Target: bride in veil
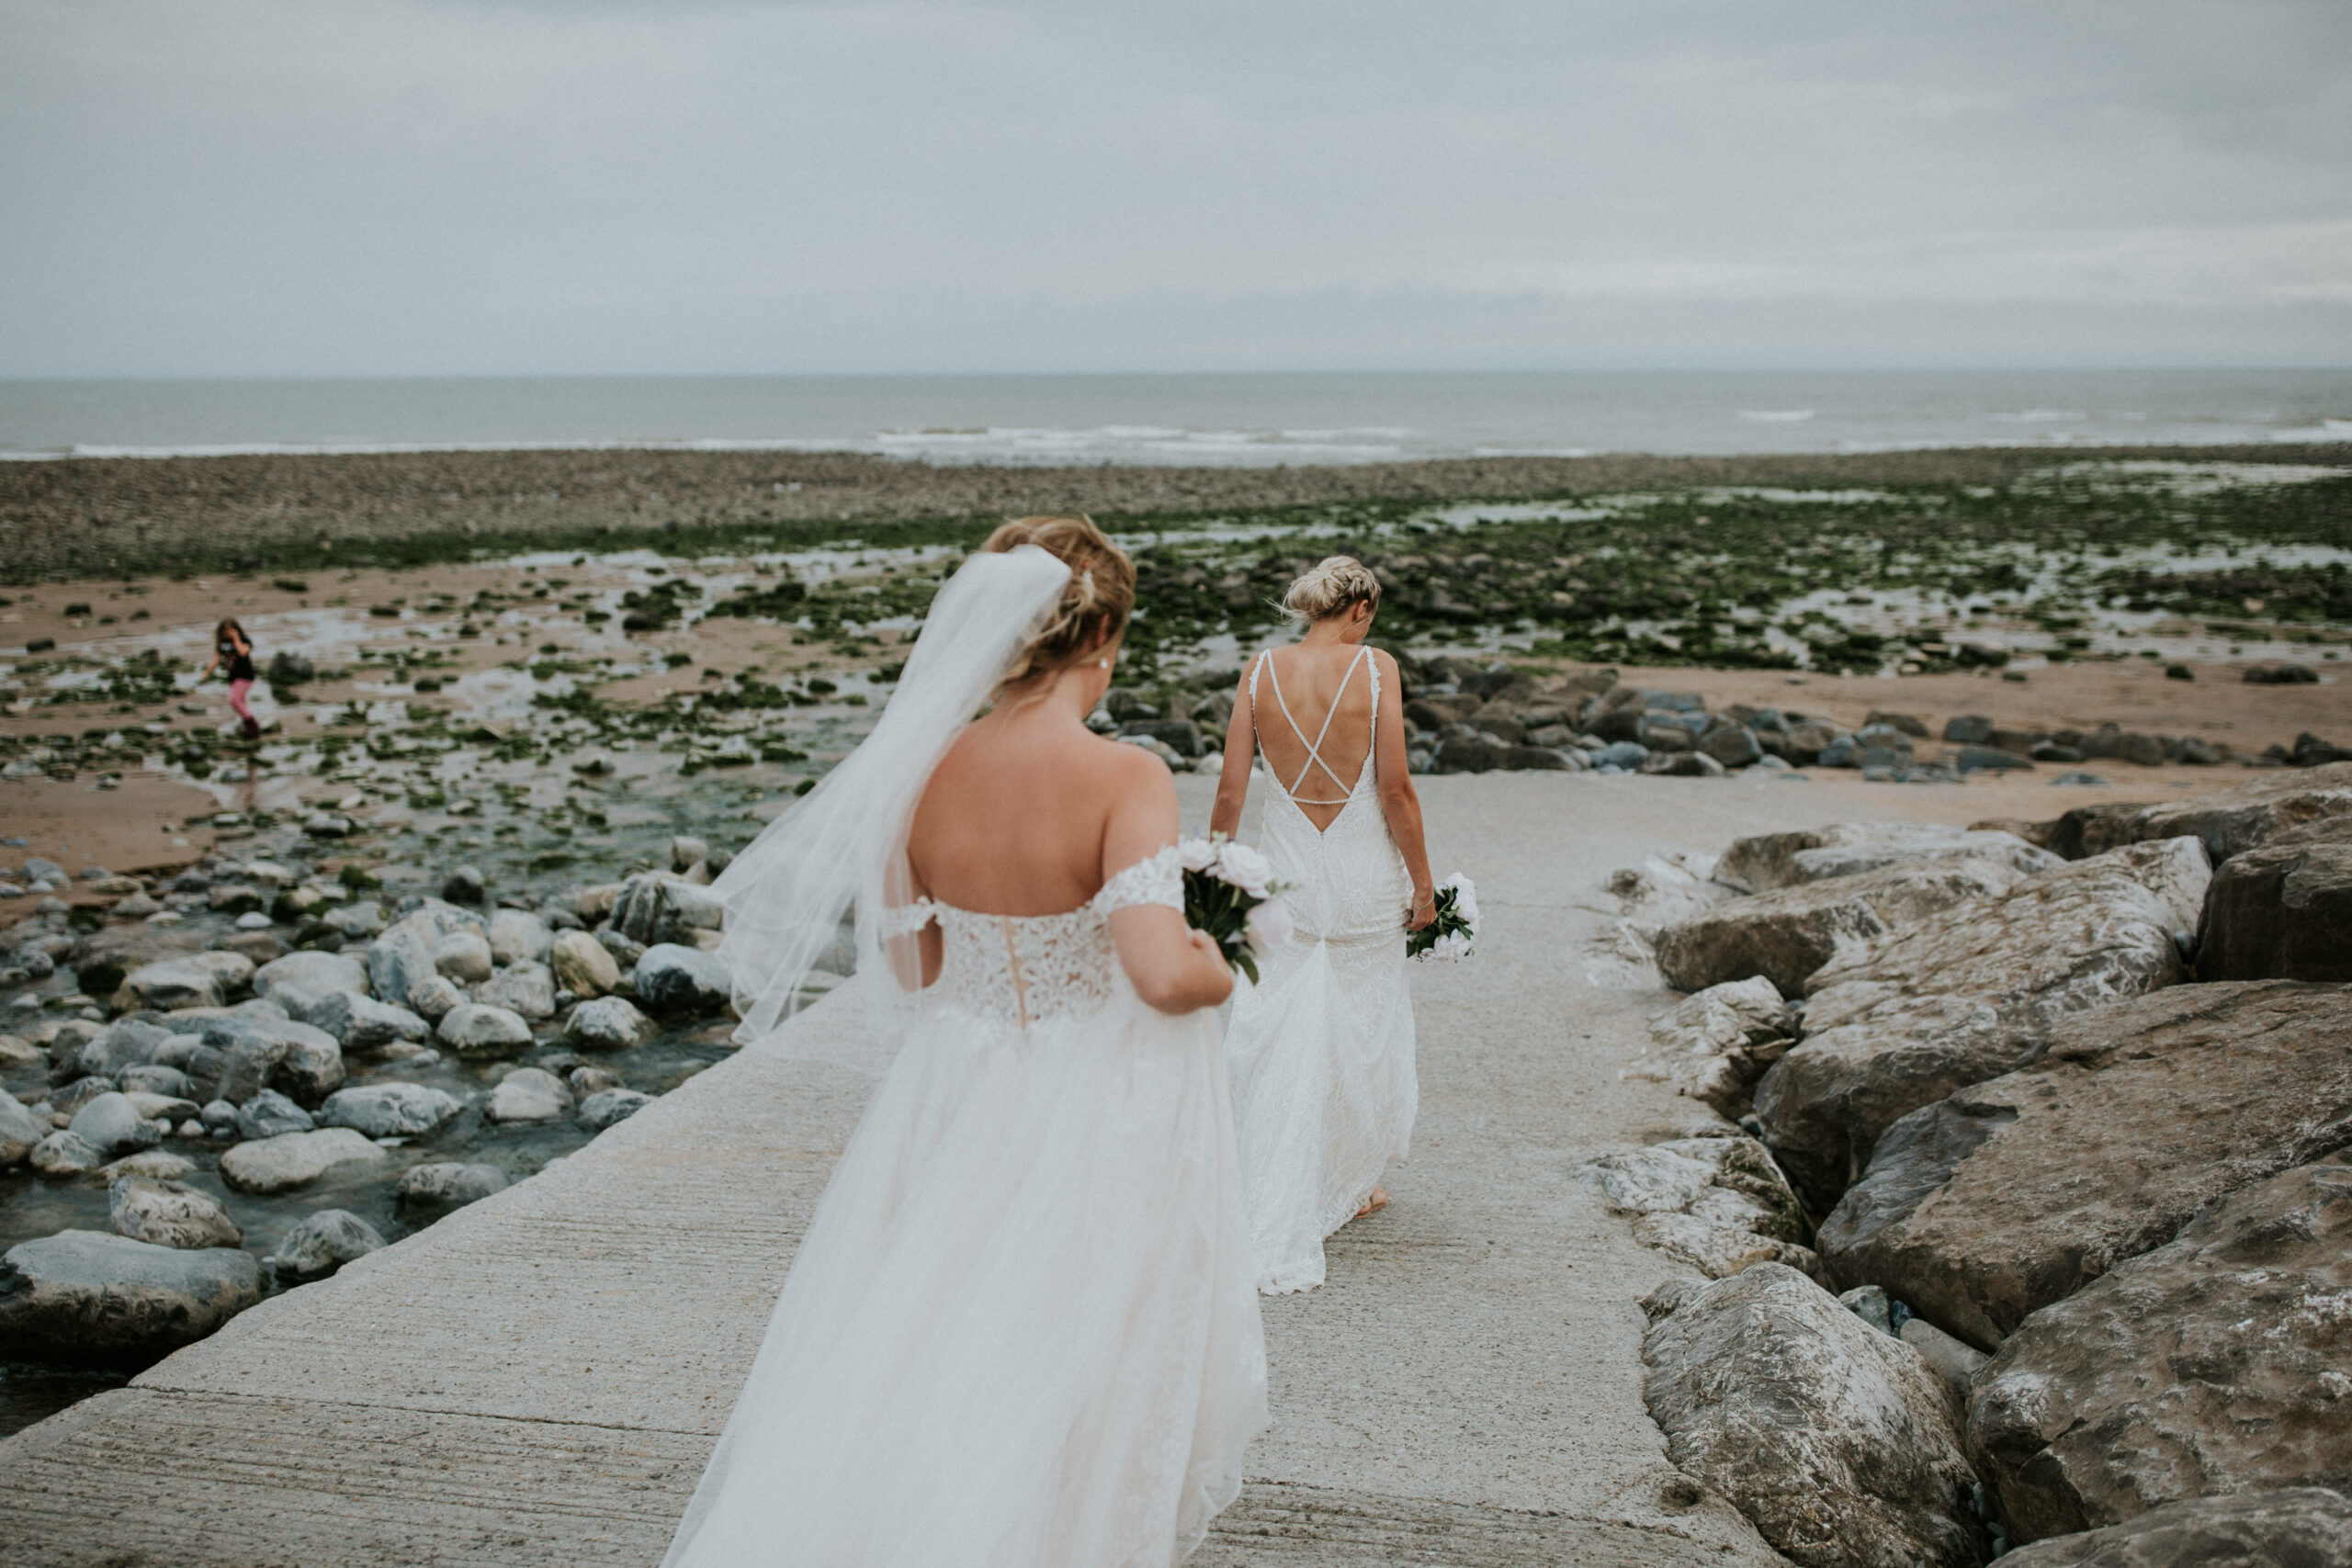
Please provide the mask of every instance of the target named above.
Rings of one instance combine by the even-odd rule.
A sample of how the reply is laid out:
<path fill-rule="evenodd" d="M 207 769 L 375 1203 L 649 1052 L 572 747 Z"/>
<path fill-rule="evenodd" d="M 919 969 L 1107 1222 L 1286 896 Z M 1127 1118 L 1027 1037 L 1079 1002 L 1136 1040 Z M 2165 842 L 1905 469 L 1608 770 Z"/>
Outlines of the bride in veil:
<path fill-rule="evenodd" d="M 1082 721 L 1107 686 L 1134 598 L 1133 565 L 1084 518 L 1026 518 L 1001 527 L 939 593 L 898 689 L 872 736 L 729 867 L 718 883 L 746 1039 L 774 1031 L 846 908 L 856 910 L 860 1000 L 882 1080 L 812 1217 L 745 1385 L 664 1561 L 665 1568 L 1160 1568 L 1187 1555 L 1238 1487 L 1244 1450 L 1267 1421 L 1264 1357 L 1215 1008 L 1232 985 L 1215 943 L 1184 925 L 1173 783 L 1150 753 L 1093 737 Z"/>

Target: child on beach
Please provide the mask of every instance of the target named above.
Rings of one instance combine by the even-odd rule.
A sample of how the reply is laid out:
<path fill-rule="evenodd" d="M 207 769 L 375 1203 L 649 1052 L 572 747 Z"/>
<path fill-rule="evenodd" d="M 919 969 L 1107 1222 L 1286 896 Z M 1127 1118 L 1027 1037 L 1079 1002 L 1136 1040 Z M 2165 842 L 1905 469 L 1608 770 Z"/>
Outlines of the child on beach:
<path fill-rule="evenodd" d="M 252 656 L 254 646 L 235 618 L 223 618 L 216 628 L 216 653 L 198 680 L 207 679 L 225 664 L 231 707 L 241 717 L 243 738 L 250 741 L 258 738 L 262 730 L 248 704 L 248 694 L 257 677 Z"/>

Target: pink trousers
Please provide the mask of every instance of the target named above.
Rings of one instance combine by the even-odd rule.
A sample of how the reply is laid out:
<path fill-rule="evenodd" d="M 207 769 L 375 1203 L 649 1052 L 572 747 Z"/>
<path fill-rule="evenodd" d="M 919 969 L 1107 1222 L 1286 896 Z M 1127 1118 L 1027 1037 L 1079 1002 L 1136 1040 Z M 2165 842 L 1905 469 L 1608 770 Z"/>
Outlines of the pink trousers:
<path fill-rule="evenodd" d="M 233 711 L 243 720 L 253 721 L 254 716 L 248 705 L 247 695 L 254 682 L 248 680 L 232 681 L 229 686 L 229 702 Z"/>

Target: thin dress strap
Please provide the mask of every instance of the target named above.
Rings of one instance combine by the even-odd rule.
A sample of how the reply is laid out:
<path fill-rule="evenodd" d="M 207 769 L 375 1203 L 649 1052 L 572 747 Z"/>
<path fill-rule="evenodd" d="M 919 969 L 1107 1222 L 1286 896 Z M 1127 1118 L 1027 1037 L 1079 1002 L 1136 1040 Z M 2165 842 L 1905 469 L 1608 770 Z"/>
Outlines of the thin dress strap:
<path fill-rule="evenodd" d="M 1350 788 L 1319 756 L 1319 748 L 1326 738 L 1346 688 L 1357 667 L 1363 662 L 1370 650 L 1361 648 L 1342 677 L 1317 738 L 1310 743 L 1289 709 L 1280 685 L 1278 670 L 1271 665 L 1271 651 L 1261 660 L 1268 672 L 1280 710 L 1298 739 L 1307 748 L 1307 754 L 1295 780 L 1285 788 L 1293 802 L 1302 805 L 1336 806 L 1346 805 L 1353 793 L 1337 799 L 1314 799 L 1298 796 L 1295 792 L 1312 768 L 1320 768 L 1333 785 Z"/>

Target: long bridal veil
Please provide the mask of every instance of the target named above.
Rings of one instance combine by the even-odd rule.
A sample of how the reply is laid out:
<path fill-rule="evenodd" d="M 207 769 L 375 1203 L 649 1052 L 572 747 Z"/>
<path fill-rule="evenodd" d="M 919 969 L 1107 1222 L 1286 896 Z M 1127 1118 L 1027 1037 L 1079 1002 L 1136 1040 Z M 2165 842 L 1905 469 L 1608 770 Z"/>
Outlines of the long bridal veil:
<path fill-rule="evenodd" d="M 1045 549 L 1027 544 L 1009 551 L 975 553 L 937 593 L 899 681 L 874 731 L 804 797 L 775 820 L 721 874 L 713 887 L 727 909 L 719 956 L 730 971 L 741 1024 L 734 1037 L 746 1045 L 771 1033 L 790 1014 L 811 967 L 836 942 L 842 917 L 854 908 L 859 974 L 868 1026 L 860 1037 L 809 1037 L 794 1047 L 804 1055 L 876 1073 L 887 1066 L 917 993 L 879 980 L 888 973 L 884 911 L 911 898 L 904 847 L 911 815 L 930 775 L 960 730 L 986 703 L 1014 653 L 1054 608 L 1069 579 L 1069 567 Z"/>

